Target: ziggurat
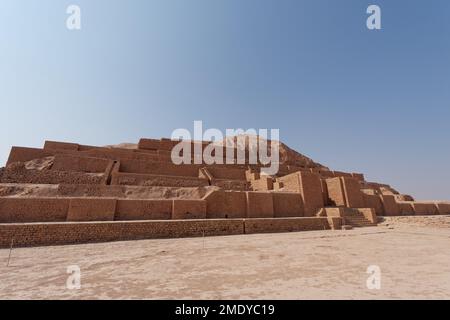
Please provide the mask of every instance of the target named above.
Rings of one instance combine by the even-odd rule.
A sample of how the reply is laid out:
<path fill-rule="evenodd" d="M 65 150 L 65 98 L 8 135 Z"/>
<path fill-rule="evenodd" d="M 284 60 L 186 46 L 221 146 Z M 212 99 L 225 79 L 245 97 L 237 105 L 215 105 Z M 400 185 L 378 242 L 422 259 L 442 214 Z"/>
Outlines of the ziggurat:
<path fill-rule="evenodd" d="M 170 155 L 173 147 L 178 142 L 167 139 L 141 139 L 137 145 L 122 145 L 111 147 L 97 147 L 62 142 L 46 141 L 43 148 L 12 147 L 5 169 L 0 168 L 0 247 L 55 245 L 160 238 L 209 236 L 351 228 L 355 227 L 376 226 L 379 216 L 421 215 L 450 214 L 450 203 L 414 201 L 411 196 L 401 194 L 388 185 L 365 181 L 364 174 L 333 171 L 280 144 L 279 173 L 273 176 L 261 175 L 262 165 L 238 164 L 209 165 L 203 164 L 172 164 Z"/>

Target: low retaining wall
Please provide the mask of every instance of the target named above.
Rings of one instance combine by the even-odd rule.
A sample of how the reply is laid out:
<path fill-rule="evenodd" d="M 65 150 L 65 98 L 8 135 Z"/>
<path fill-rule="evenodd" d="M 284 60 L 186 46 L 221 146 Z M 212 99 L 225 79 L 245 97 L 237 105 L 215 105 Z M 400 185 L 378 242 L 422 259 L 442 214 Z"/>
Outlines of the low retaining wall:
<path fill-rule="evenodd" d="M 249 219 L 245 220 L 245 234 L 262 233 L 269 233 L 292 232 L 304 231 L 319 230 L 327 230 L 331 229 L 328 218 L 310 217 L 305 217 L 301 218 L 288 218 L 266 219 Z"/>
<path fill-rule="evenodd" d="M 44 198 L 35 199 L 31 198 L 0 198 L 0 223 L 17 222 L 15 223 L 28 222 L 62 222 L 66 221 L 67 213 L 69 209 L 70 199 Z"/>
<path fill-rule="evenodd" d="M 186 220 L 147 221 L 113 222 L 82 222 L 48 223 L 8 224 L 0 224 L 0 248 L 8 248 L 14 239 L 14 247 L 24 247 L 77 244 L 149 239 L 235 235 L 244 234 L 289 232 L 330 229 L 331 222 L 326 218 L 283 218 L 279 219 L 220 219 Z"/>

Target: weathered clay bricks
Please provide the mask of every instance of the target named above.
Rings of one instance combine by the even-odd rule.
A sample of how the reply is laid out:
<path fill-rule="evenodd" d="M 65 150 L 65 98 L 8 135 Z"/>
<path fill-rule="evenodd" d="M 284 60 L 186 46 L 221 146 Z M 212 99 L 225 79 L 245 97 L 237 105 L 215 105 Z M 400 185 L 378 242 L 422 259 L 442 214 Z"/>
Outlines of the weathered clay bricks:
<path fill-rule="evenodd" d="M 333 171 L 335 176 L 338 177 L 352 177 L 352 175 L 353 174 L 344 172 L 338 171 Z"/>
<path fill-rule="evenodd" d="M 328 179 L 326 179 L 326 183 L 328 192 L 329 204 L 337 206 L 344 206 L 352 208 L 360 208 L 364 207 L 365 203 L 363 195 L 361 191 L 359 182 L 354 178 L 348 177 L 339 177 Z"/>
<path fill-rule="evenodd" d="M 339 228 L 341 217 L 325 218 L 308 217 L 310 218 L 249 219 L 172 220 L 162 221 L 97 222 L 71 223 L 60 223 L 44 224 L 40 223 L 26 224 L 0 224 L 0 248 L 9 247 L 13 238 L 15 247 L 76 244 L 115 241 L 163 238 L 192 237 L 261 233 L 306 231 L 311 230 L 324 230 L 329 229 L 333 226 Z"/>
<path fill-rule="evenodd" d="M 346 201 L 346 206 L 352 208 L 360 208 L 364 207 L 364 202 L 363 195 L 360 189 L 360 185 L 358 181 L 356 179 L 347 177 L 343 177 L 341 178 L 344 189 Z"/>
<path fill-rule="evenodd" d="M 342 181 L 340 177 L 335 177 L 337 178 L 332 178 L 324 180 L 326 181 L 326 182 L 329 201 L 329 204 L 333 206 L 346 206 L 346 200 L 343 186 Z"/>
<path fill-rule="evenodd" d="M 175 145 L 176 146 L 179 142 L 180 144 L 180 141 L 174 141 L 170 139 L 166 138 L 162 138 L 160 141 L 160 145 L 159 148 L 160 150 L 171 151 Z"/>
<path fill-rule="evenodd" d="M 387 216 L 394 216 L 399 215 L 400 211 L 398 206 L 393 195 L 381 195 L 380 198 L 382 202 L 384 211 L 384 214 Z"/>
<path fill-rule="evenodd" d="M 399 208 L 400 215 L 414 215 L 415 213 L 414 207 L 413 206 L 411 202 L 408 202 L 398 201 L 397 204 Z"/>
<path fill-rule="evenodd" d="M 185 165 L 176 165 L 172 163 L 163 162 L 146 160 L 140 160 L 122 159 L 120 163 L 120 172 L 126 173 L 143 174 L 147 174 L 166 175 L 170 176 L 193 177 L 198 177 L 199 173 L 200 165 L 189 164 Z"/>
<path fill-rule="evenodd" d="M 365 202 L 364 207 L 373 208 L 374 208 L 375 211 L 377 215 L 383 215 L 384 213 L 384 208 L 381 200 L 379 196 L 374 194 L 373 195 L 364 193 L 363 192 L 364 204 Z"/>
<path fill-rule="evenodd" d="M 362 214 L 369 222 L 373 223 L 377 223 L 378 217 L 377 219 L 377 215 L 374 209 L 372 208 L 358 208 L 358 212 Z"/>
<path fill-rule="evenodd" d="M 437 209 L 438 207 L 439 214 L 450 214 L 450 203 L 436 203 Z"/>
<path fill-rule="evenodd" d="M 151 186 L 176 187 L 197 187 L 208 186 L 209 184 L 208 180 L 206 179 L 191 177 L 159 175 L 153 174 L 142 174 L 114 172 L 112 173 L 111 184 L 114 185 Z"/>
<path fill-rule="evenodd" d="M 157 199 L 155 200 L 118 200 L 116 208 L 115 220 L 121 221 L 132 220 L 160 220 L 171 219 L 172 215 L 173 200 L 161 200 Z"/>
<path fill-rule="evenodd" d="M 176 220 L 189 219 L 206 219 L 207 202 L 204 200 L 173 200 L 173 206 L 172 219 Z"/>
<path fill-rule="evenodd" d="M 320 208 L 324 207 L 324 203 L 322 193 L 322 187 L 320 177 L 317 173 L 299 172 L 297 174 L 299 179 L 300 185 L 300 192 L 302 196 L 305 210 L 305 216 L 314 216 Z"/>
<path fill-rule="evenodd" d="M 394 195 L 397 202 L 398 201 L 414 201 L 414 198 L 411 196 L 410 195 L 398 194 L 399 195 Z"/>
<path fill-rule="evenodd" d="M 44 146 L 44 150 L 67 150 L 78 151 L 79 149 L 79 145 L 75 143 L 60 142 L 54 141 L 45 141 Z"/>
<path fill-rule="evenodd" d="M 211 173 L 212 177 L 217 179 L 236 180 L 246 180 L 246 178 L 245 169 L 222 168 L 212 166 L 207 169 L 210 173 Z"/>
<path fill-rule="evenodd" d="M 52 166 L 52 170 L 63 171 L 88 172 L 86 173 L 104 173 L 107 169 L 113 162 L 112 160 L 102 159 L 101 158 L 83 157 L 72 155 L 56 155 Z"/>
<path fill-rule="evenodd" d="M 440 213 L 438 211 L 438 210 L 437 206 L 433 203 L 421 202 L 412 202 L 414 209 L 416 215 L 432 215 Z"/>
<path fill-rule="evenodd" d="M 146 139 L 142 138 L 141 140 L 140 138 L 138 145 L 138 149 L 153 150 L 158 150 L 160 147 L 160 140 L 152 139 Z"/>
<path fill-rule="evenodd" d="M 268 219 L 253 219 L 245 220 L 245 234 L 260 233 L 290 232 L 306 231 L 309 230 L 326 230 L 331 228 L 329 222 L 327 218 L 307 217 L 301 218 L 290 218 Z"/>
<path fill-rule="evenodd" d="M 365 174 L 357 173 L 353 173 L 350 175 L 358 181 L 362 181 L 361 182 L 365 180 L 364 175 Z"/>
<path fill-rule="evenodd" d="M 246 192 L 236 192 L 218 191 L 214 191 L 208 195 L 203 199 L 207 201 L 207 219 L 230 218 L 246 218 L 246 210 L 247 206 L 246 201 Z"/>
<path fill-rule="evenodd" d="M 42 149 L 35 148 L 17 147 L 15 146 L 11 148 L 11 149 L 8 160 L 6 164 L 7 166 L 15 162 L 24 162 L 29 161 L 34 159 L 45 158 L 43 157 L 53 156 L 53 153 L 51 152 L 46 151 Z"/>
<path fill-rule="evenodd" d="M 328 188 L 326 183 L 326 179 L 322 179 L 322 177 L 320 180 L 322 189 L 322 193 L 323 201 L 325 206 L 330 205 L 329 203 Z"/>
<path fill-rule="evenodd" d="M 0 223 L 7 223 L 30 222 L 54 222 L 65 221 L 66 219 L 69 206 L 69 199 L 45 198 L 0 198 Z"/>
<path fill-rule="evenodd" d="M 67 217 L 67 221 L 113 221 L 114 219 L 116 207 L 116 199 L 94 198 L 74 198 L 70 200 L 69 210 Z"/>
<path fill-rule="evenodd" d="M 251 181 L 251 185 L 254 191 L 266 191 L 273 190 L 274 186 L 272 178 L 262 175 L 259 179 Z"/>
<path fill-rule="evenodd" d="M 244 228 L 243 220 L 228 219 L 226 220 L 192 220 L 144 221 L 122 222 L 95 222 L 73 223 L 60 223 L 44 224 L 40 223 L 30 224 L 0 224 L 0 248 L 5 248 L 10 246 L 12 239 L 14 239 L 14 247 L 20 247 L 74 244 L 134 240 L 164 238 L 215 236 L 244 234 Z"/>
<path fill-rule="evenodd" d="M 274 217 L 278 218 L 285 217 L 303 217 L 304 215 L 303 201 L 301 195 L 298 193 L 287 193 L 275 192 L 272 193 L 273 199 Z"/>
<path fill-rule="evenodd" d="M 247 200 L 247 218 L 274 218 L 274 209 L 273 202 L 272 193 L 266 192 L 246 192 Z"/>

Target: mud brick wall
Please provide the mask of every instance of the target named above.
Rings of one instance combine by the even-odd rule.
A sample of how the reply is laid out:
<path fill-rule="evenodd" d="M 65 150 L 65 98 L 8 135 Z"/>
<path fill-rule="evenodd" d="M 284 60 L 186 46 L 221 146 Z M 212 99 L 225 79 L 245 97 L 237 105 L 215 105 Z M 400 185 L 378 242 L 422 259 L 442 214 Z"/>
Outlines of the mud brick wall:
<path fill-rule="evenodd" d="M 300 184 L 300 192 L 302 196 L 303 200 L 304 208 L 305 212 L 305 216 L 311 216 L 315 215 L 318 209 L 324 207 L 324 204 L 322 192 L 322 187 L 320 177 L 317 173 L 299 172 L 298 176 Z"/>
<path fill-rule="evenodd" d="M 112 185 L 123 185 L 146 186 L 152 186 L 175 187 L 202 187 L 210 185 L 207 179 L 189 177 L 180 177 L 161 175 L 144 174 L 124 173 L 118 172 L 113 172 L 111 182 Z"/>
<path fill-rule="evenodd" d="M 362 214 L 366 219 L 373 223 L 376 223 L 378 219 L 375 210 L 372 208 L 358 208 L 358 212 Z"/>
<path fill-rule="evenodd" d="M 208 195 L 203 199 L 207 201 L 207 219 L 232 218 L 245 218 L 247 205 L 246 204 L 246 192 L 234 192 L 218 191 L 214 191 Z"/>
<path fill-rule="evenodd" d="M 340 230 L 342 229 L 343 219 L 340 217 L 327 217 L 327 219 L 331 229 L 336 230 Z"/>
<path fill-rule="evenodd" d="M 254 191 L 266 191 L 273 190 L 273 181 L 271 177 L 263 176 L 256 180 L 251 180 L 251 186 Z"/>
<path fill-rule="evenodd" d="M 154 139 L 147 139 L 143 138 L 139 140 L 138 147 L 139 149 L 152 150 L 156 150 L 160 149 L 160 140 Z"/>
<path fill-rule="evenodd" d="M 272 194 L 268 192 L 246 192 L 247 200 L 247 218 L 274 218 L 274 211 Z"/>
<path fill-rule="evenodd" d="M 326 179 L 326 183 L 328 192 L 328 196 L 329 200 L 328 203 L 333 206 L 345 206 L 346 202 L 342 181 L 339 177 L 334 178 Z"/>
<path fill-rule="evenodd" d="M 98 149 L 93 149 L 85 151 L 79 154 L 91 157 L 122 161 L 127 160 L 140 160 L 151 161 L 153 162 L 158 161 L 159 158 L 157 154 L 152 154 L 145 152 L 138 152 L 131 150 L 114 149 L 104 148 Z"/>
<path fill-rule="evenodd" d="M 67 150 L 78 151 L 79 149 L 79 144 L 73 143 L 62 142 L 52 141 L 45 141 L 44 146 L 44 150 Z"/>
<path fill-rule="evenodd" d="M 300 218 L 290 218 L 268 219 L 249 219 L 245 220 L 245 234 L 262 233 L 292 232 L 314 230 L 327 230 L 331 228 L 329 222 L 327 218 L 307 217 Z"/>
<path fill-rule="evenodd" d="M 418 202 L 414 202 L 412 203 L 416 215 L 432 215 L 439 214 L 438 208 L 434 203 Z"/>
<path fill-rule="evenodd" d="M 343 172 L 337 171 L 333 171 L 334 175 L 337 177 L 352 177 L 352 174 L 350 173 Z"/>
<path fill-rule="evenodd" d="M 297 173 L 293 173 L 282 177 L 277 178 L 277 182 L 281 182 L 285 191 L 300 192 L 300 185 L 298 175 Z"/>
<path fill-rule="evenodd" d="M 173 202 L 172 200 L 117 200 L 115 220 L 121 221 L 134 220 L 162 220 L 171 219 Z"/>
<path fill-rule="evenodd" d="M 0 224 L 0 248 L 9 248 L 12 238 L 16 247 L 59 245 L 134 240 L 164 238 L 196 237 L 209 236 L 232 235 L 243 234 L 243 220 L 238 220 L 228 219 L 226 220 L 179 220 L 157 221 L 121 222 L 48 223 L 26 224 Z"/>
<path fill-rule="evenodd" d="M 363 193 L 364 205 L 365 208 L 371 208 L 375 209 L 375 213 L 378 215 L 383 215 L 384 213 L 383 204 L 381 201 L 380 197 L 376 195 L 372 195 Z"/>
<path fill-rule="evenodd" d="M 67 214 L 70 200 L 66 199 L 38 198 L 40 199 L 26 198 L 0 198 L 0 223 L 19 222 L 45 222 L 66 221 Z"/>
<path fill-rule="evenodd" d="M 71 198 L 70 201 L 68 213 L 67 217 L 67 221 L 113 221 L 114 219 L 116 208 L 116 204 L 117 200 L 113 199 L 101 198 Z"/>
<path fill-rule="evenodd" d="M 398 201 L 414 201 L 414 198 L 412 196 L 408 195 L 400 194 L 396 194 L 398 195 L 394 195 L 396 200 L 396 201 L 400 202 Z"/>
<path fill-rule="evenodd" d="M 361 190 L 359 182 L 355 178 L 347 177 L 337 177 L 335 178 L 326 179 L 326 183 L 328 191 L 328 203 L 331 205 L 340 206 L 344 206 L 352 208 L 361 208 L 365 206 L 365 198 L 363 193 Z"/>
<path fill-rule="evenodd" d="M 384 210 L 382 202 L 379 196 L 378 195 L 374 195 L 364 194 L 363 192 L 364 203 L 364 207 L 370 208 L 374 208 L 377 215 L 382 215 L 384 214 Z"/>
<path fill-rule="evenodd" d="M 361 182 L 365 181 L 364 174 L 358 173 L 353 173 L 350 175 L 358 181 L 362 181 Z"/>
<path fill-rule="evenodd" d="M 54 223 L 8 224 L 0 224 L 0 247 L 5 248 L 9 247 L 13 238 L 15 247 L 61 245 L 132 240 L 167 238 L 212 236 L 261 233 L 290 232 L 329 229 L 333 226 L 338 229 L 341 223 L 341 218 L 336 217 L 330 218 L 323 218 L 310 217 L 304 218 L 256 219 L 228 219 L 145 221 L 121 222 L 76 222 Z"/>
<path fill-rule="evenodd" d="M 324 208 L 325 215 L 328 217 L 344 217 L 344 208 L 338 207 L 340 208 Z"/>
<path fill-rule="evenodd" d="M 346 206 L 352 208 L 360 208 L 364 207 L 364 200 L 363 195 L 360 189 L 361 189 L 359 182 L 356 179 L 347 177 L 343 177 L 341 178 L 344 189 L 346 201 Z"/>
<path fill-rule="evenodd" d="M 324 206 L 330 205 L 329 203 L 328 188 L 326 183 L 326 179 L 322 179 L 322 178 L 320 179 L 322 190 L 322 194 Z"/>
<path fill-rule="evenodd" d="M 381 195 L 380 198 L 382 202 L 383 206 L 384 215 L 389 216 L 394 216 L 399 215 L 400 211 L 398 206 L 393 195 Z"/>
<path fill-rule="evenodd" d="M 63 171 L 45 170 L 29 170 L 24 167 L 23 163 L 19 165 L 14 164 L 6 168 L 0 178 L 2 183 L 18 183 L 41 184 L 58 184 L 62 183 L 69 184 L 105 184 L 105 174 L 95 174 L 76 172 Z"/>
<path fill-rule="evenodd" d="M 55 155 L 51 152 L 49 152 L 42 149 L 32 148 L 19 147 L 13 146 L 15 147 L 12 147 L 6 164 L 7 166 L 12 163 L 17 162 L 24 162 L 36 159 L 52 156 Z"/>
<path fill-rule="evenodd" d="M 436 205 L 438 208 L 439 214 L 450 214 L 450 203 L 436 203 Z"/>
<path fill-rule="evenodd" d="M 211 181 L 211 185 L 219 187 L 225 190 L 246 191 L 251 190 L 251 186 L 250 186 L 249 182 L 241 180 L 223 180 L 215 179 Z"/>
<path fill-rule="evenodd" d="M 173 176 L 194 177 L 198 177 L 201 166 L 192 164 L 192 165 L 187 164 L 185 165 L 176 165 L 171 163 L 165 162 L 148 161 L 138 160 L 132 160 L 122 159 L 120 167 L 120 172 L 129 173 L 152 174 Z"/>
<path fill-rule="evenodd" d="M 159 149 L 162 150 L 171 151 L 175 145 L 176 146 L 179 142 L 180 144 L 180 141 L 172 141 L 171 139 L 165 138 L 161 138 L 160 143 Z"/>
<path fill-rule="evenodd" d="M 72 155 L 56 155 L 53 163 L 52 170 L 63 171 L 70 171 L 92 173 L 102 173 L 106 172 L 107 168 L 110 167 L 113 162 L 112 160 L 97 158 L 87 157 L 83 157 Z"/>
<path fill-rule="evenodd" d="M 59 184 L 58 187 L 57 195 L 63 197 L 97 197 L 120 198 L 127 198 L 126 191 L 127 187 L 118 185 L 87 185 L 65 184 Z M 142 187 L 135 187 L 140 189 Z"/>
<path fill-rule="evenodd" d="M 206 219 L 207 211 L 207 201 L 203 200 L 174 200 L 173 203 L 172 219 L 176 220 L 191 219 Z"/>
<path fill-rule="evenodd" d="M 414 207 L 413 207 L 412 203 L 408 202 L 397 202 L 397 204 L 399 208 L 399 214 L 402 215 L 414 215 L 415 213 Z"/>
<path fill-rule="evenodd" d="M 246 178 L 245 169 L 219 168 L 221 167 L 208 167 L 207 169 L 212 176 L 217 179 L 236 180 L 246 180 Z"/>
<path fill-rule="evenodd" d="M 331 178 L 335 177 L 335 175 L 333 171 L 323 170 L 319 170 L 318 172 L 322 178 Z"/>
<path fill-rule="evenodd" d="M 303 201 L 301 195 L 298 193 L 285 193 L 275 192 L 272 193 L 273 199 L 274 217 L 278 218 L 285 217 L 303 217 L 304 215 Z"/>

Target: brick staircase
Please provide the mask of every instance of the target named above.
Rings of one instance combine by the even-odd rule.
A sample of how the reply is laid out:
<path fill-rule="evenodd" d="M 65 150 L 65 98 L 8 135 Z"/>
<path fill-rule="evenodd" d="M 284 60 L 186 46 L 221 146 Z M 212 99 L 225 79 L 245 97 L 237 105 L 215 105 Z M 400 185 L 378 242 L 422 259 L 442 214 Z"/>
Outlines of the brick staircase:
<path fill-rule="evenodd" d="M 345 208 L 344 213 L 343 219 L 344 221 L 343 225 L 349 225 L 353 227 L 364 227 L 377 226 L 377 223 L 374 223 L 369 220 L 357 209 L 349 208 Z"/>

